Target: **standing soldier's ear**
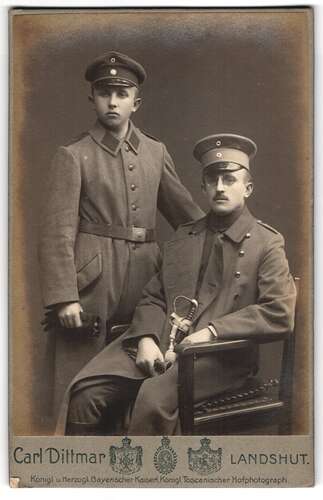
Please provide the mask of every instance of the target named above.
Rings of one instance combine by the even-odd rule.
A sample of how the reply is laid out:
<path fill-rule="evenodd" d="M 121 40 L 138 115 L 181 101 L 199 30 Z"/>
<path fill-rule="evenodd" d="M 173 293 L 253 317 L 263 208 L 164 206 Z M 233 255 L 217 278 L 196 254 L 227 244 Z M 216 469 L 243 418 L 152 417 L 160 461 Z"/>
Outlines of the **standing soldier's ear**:
<path fill-rule="evenodd" d="M 246 190 L 244 196 L 246 198 L 247 198 L 252 194 L 253 190 L 253 184 L 250 180 L 246 185 Z"/>
<path fill-rule="evenodd" d="M 133 112 L 136 112 L 140 107 L 142 103 L 142 98 L 138 97 L 135 97 L 134 102 Z"/>

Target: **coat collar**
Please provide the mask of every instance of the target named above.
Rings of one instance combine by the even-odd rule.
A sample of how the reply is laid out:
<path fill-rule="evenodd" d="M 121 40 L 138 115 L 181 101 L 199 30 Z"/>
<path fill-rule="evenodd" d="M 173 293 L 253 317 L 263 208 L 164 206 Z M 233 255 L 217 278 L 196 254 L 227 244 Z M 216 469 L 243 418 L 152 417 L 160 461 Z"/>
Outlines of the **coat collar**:
<path fill-rule="evenodd" d="M 241 242 L 253 225 L 255 221 L 255 219 L 246 206 L 245 206 L 241 214 L 235 222 L 227 229 L 223 232 L 228 238 L 237 243 Z M 194 235 L 198 234 L 207 228 L 207 215 L 194 223 L 192 227 L 189 232 L 190 235 Z"/>
<path fill-rule="evenodd" d="M 254 224 L 256 219 L 255 219 L 246 206 L 245 206 L 243 211 L 240 216 L 224 233 L 228 238 L 237 243 L 241 242 Z"/>
<path fill-rule="evenodd" d="M 92 138 L 104 149 L 114 156 L 116 157 L 125 141 L 137 155 L 138 153 L 139 146 L 140 144 L 140 137 L 139 132 L 130 120 L 129 125 L 129 129 L 127 134 L 125 138 L 119 141 L 116 137 L 114 137 L 98 120 L 92 128 L 91 128 L 89 132 Z"/>

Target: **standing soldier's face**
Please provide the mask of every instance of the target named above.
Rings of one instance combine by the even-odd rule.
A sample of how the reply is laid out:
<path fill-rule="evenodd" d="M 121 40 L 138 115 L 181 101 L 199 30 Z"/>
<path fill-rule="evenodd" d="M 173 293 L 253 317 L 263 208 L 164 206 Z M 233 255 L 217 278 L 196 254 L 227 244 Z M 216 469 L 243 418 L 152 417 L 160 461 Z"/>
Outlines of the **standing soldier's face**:
<path fill-rule="evenodd" d="M 125 128 L 131 115 L 140 107 L 140 100 L 137 96 L 138 91 L 136 87 L 110 86 L 107 85 L 100 88 L 94 88 L 93 93 L 90 99 L 92 101 L 99 120 L 105 127 L 112 131 L 119 132 Z"/>
<path fill-rule="evenodd" d="M 252 192 L 253 188 L 253 183 L 247 178 L 248 174 L 244 168 L 236 171 L 218 171 L 214 168 L 210 168 L 204 175 L 204 178 L 202 188 L 206 195 L 209 202 L 210 207 L 215 214 L 220 215 L 227 215 L 243 207 L 245 203 L 246 198 L 248 198 Z"/>

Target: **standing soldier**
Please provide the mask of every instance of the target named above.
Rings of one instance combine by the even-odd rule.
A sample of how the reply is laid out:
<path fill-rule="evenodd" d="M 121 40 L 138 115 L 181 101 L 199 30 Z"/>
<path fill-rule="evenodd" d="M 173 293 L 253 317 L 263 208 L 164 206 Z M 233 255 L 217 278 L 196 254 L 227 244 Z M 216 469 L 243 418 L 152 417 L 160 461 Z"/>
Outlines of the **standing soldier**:
<path fill-rule="evenodd" d="M 55 335 L 55 407 L 59 403 L 63 392 L 76 373 L 106 345 L 106 322 L 129 322 L 145 285 L 158 269 L 159 249 L 156 241 L 155 226 L 157 207 L 173 228 L 192 219 L 197 219 L 203 214 L 177 176 L 172 160 L 164 144 L 142 132 L 130 120 L 131 115 L 139 109 L 141 102 L 139 89 L 146 77 L 144 68 L 128 56 L 115 52 L 109 52 L 88 66 L 84 77 L 92 85 L 90 98 L 97 115 L 97 121 L 91 129 L 67 145 L 59 148 L 55 156 L 49 177 L 49 189 L 44 212 L 40 243 L 40 258 L 41 280 L 44 306 L 56 322 Z M 82 326 L 82 313 L 99 317 L 101 326 L 97 335 L 90 335 Z"/>

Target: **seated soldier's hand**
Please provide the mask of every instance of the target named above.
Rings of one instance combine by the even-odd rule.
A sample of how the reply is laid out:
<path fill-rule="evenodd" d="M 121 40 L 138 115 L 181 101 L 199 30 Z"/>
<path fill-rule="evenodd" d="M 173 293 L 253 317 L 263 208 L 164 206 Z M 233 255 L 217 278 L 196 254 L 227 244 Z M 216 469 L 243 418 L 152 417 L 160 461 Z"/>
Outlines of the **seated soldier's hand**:
<path fill-rule="evenodd" d="M 80 314 L 83 310 L 79 302 L 72 302 L 74 303 L 63 304 L 57 307 L 57 314 L 61 325 L 67 328 L 76 328 L 82 326 L 82 322 Z"/>
<path fill-rule="evenodd" d="M 215 337 L 208 328 L 204 328 L 186 337 L 182 340 L 181 344 L 191 344 L 203 342 L 208 342 L 216 339 L 215 338 Z"/>
<path fill-rule="evenodd" d="M 138 343 L 138 348 L 136 360 L 136 364 L 142 371 L 150 376 L 158 375 L 154 367 L 155 360 L 157 359 L 163 362 L 164 358 L 162 353 L 153 338 L 149 337 L 142 337 Z"/>

